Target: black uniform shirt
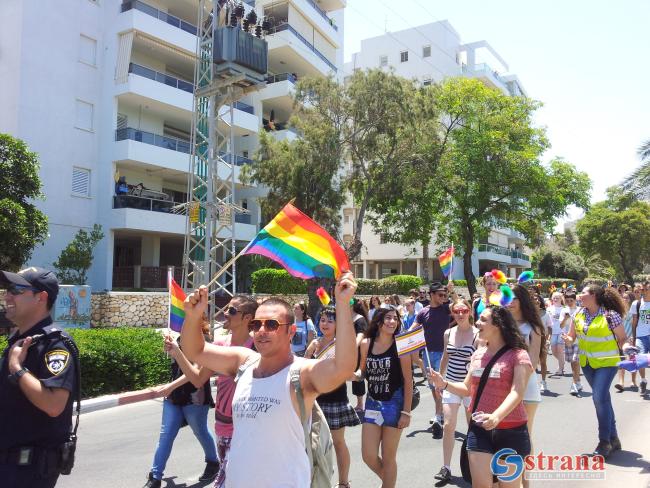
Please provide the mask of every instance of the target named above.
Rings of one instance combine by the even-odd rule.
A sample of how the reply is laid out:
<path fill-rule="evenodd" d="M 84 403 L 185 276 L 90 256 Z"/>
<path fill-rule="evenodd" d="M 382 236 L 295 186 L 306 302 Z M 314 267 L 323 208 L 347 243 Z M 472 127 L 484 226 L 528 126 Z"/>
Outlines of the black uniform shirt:
<path fill-rule="evenodd" d="M 0 359 L 0 448 L 7 448 L 25 446 L 56 447 L 66 441 L 71 428 L 76 376 L 74 361 L 71 351 L 57 334 L 50 335 L 32 344 L 29 349 L 23 365 L 48 388 L 63 388 L 71 392 L 63 413 L 57 417 L 51 417 L 31 403 L 23 393 L 19 386 L 9 381 L 8 350 L 15 342 L 28 336 L 61 330 L 51 325 L 53 321 L 48 317 L 35 325 L 28 331 L 21 335 L 15 334 L 9 338 L 9 345 Z"/>

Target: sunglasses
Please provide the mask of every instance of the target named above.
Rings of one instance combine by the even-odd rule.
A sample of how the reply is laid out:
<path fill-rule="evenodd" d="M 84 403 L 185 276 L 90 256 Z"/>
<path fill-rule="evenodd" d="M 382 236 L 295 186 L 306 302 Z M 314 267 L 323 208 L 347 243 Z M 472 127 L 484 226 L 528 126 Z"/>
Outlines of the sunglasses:
<path fill-rule="evenodd" d="M 239 310 L 233 306 L 229 306 L 231 307 L 228 307 L 227 312 L 230 316 L 234 316 L 238 314 L 236 313 L 239 313 Z"/>
<path fill-rule="evenodd" d="M 32 287 L 31 287 L 20 285 L 11 285 L 7 287 L 6 291 L 13 296 L 23 295 L 26 291 L 31 291 L 35 293 L 43 291 Z"/>
<path fill-rule="evenodd" d="M 466 308 L 459 308 L 461 309 L 456 309 L 452 310 L 452 313 L 458 314 L 460 315 L 469 314 L 470 310 Z"/>
<path fill-rule="evenodd" d="M 272 332 L 276 331 L 280 326 L 285 325 L 291 325 L 291 323 L 282 323 L 275 319 L 254 319 L 249 323 L 248 328 L 249 332 L 258 332 L 263 325 L 266 331 Z"/>
<path fill-rule="evenodd" d="M 448 296 L 448 294 L 446 293 L 433 293 L 438 297 L 443 298 L 447 298 Z"/>

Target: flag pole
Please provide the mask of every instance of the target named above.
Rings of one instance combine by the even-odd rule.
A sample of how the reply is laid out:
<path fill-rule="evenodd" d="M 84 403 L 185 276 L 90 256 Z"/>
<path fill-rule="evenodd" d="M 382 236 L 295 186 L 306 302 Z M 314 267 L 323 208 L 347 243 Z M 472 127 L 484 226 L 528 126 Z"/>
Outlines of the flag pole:
<path fill-rule="evenodd" d="M 255 240 L 252 240 L 236 255 L 230 258 L 227 262 L 223 264 L 221 268 L 213 277 L 207 286 L 209 287 L 215 283 L 217 279 L 227 271 L 230 265 L 234 262 L 246 252 L 253 242 Z"/>
<path fill-rule="evenodd" d="M 450 270 L 448 278 L 448 283 L 450 282 L 451 276 L 453 272 L 453 264 L 455 251 L 453 241 L 451 241 L 451 248 L 452 252 L 451 257 L 451 263 Z"/>

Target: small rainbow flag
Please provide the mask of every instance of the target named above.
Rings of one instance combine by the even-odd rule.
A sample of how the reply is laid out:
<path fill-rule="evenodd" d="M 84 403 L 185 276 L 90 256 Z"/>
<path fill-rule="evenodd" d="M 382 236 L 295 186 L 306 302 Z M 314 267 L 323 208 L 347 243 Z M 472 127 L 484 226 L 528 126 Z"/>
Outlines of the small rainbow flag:
<path fill-rule="evenodd" d="M 168 273 L 169 293 L 169 320 L 168 325 L 170 329 L 176 332 L 180 332 L 182 328 L 185 319 L 184 302 L 186 296 L 182 288 L 175 282 L 170 273 Z"/>
<path fill-rule="evenodd" d="M 452 270 L 453 264 L 453 258 L 455 250 L 453 245 L 438 257 L 441 269 L 445 277 L 449 277 Z"/>
<path fill-rule="evenodd" d="M 343 272 L 350 269 L 348 258 L 345 252 L 337 242 L 318 224 L 289 203 L 266 225 L 248 245 L 242 254 L 257 254 L 262 255 L 282 265 L 292 276 L 303 279 L 320 278 L 338 279 Z"/>

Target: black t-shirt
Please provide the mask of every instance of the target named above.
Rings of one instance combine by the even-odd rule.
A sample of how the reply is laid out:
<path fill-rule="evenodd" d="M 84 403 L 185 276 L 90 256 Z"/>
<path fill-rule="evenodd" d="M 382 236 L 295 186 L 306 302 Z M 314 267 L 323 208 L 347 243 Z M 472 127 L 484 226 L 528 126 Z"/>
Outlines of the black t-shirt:
<path fill-rule="evenodd" d="M 368 324 L 366 320 L 363 316 L 359 315 L 356 318 L 353 323 L 356 335 L 357 334 L 363 334 L 367 328 Z"/>
<path fill-rule="evenodd" d="M 368 383 L 368 392 L 369 396 L 378 401 L 386 401 L 391 399 L 395 391 L 404 386 L 404 381 L 400 362 L 395 341 L 392 344 L 386 351 L 380 354 L 374 354 L 372 351 L 374 344 L 374 337 L 370 342 L 366 362 L 366 369 L 365 373 Z"/>
<path fill-rule="evenodd" d="M 60 329 L 51 325 L 53 321 L 49 317 L 35 325 L 28 331 L 21 335 L 15 334 L 9 338 L 9 345 L 3 353 L 0 365 L 0 448 L 9 448 L 23 446 L 56 447 L 66 441 L 71 430 L 72 422 L 72 413 L 76 386 L 76 373 L 73 353 L 59 335 Z M 70 393 L 64 412 L 57 417 L 52 418 L 32 404 L 22 392 L 19 386 L 9 382 L 8 349 L 19 340 L 37 334 L 48 334 L 31 345 L 23 364 L 45 387 L 67 389 Z M 60 333 L 67 336 L 65 332 Z"/>
<path fill-rule="evenodd" d="M 452 319 L 448 302 L 436 307 L 428 306 L 422 309 L 416 316 L 415 322 L 423 326 L 428 352 L 444 352 L 444 332 L 448 329 Z"/>

